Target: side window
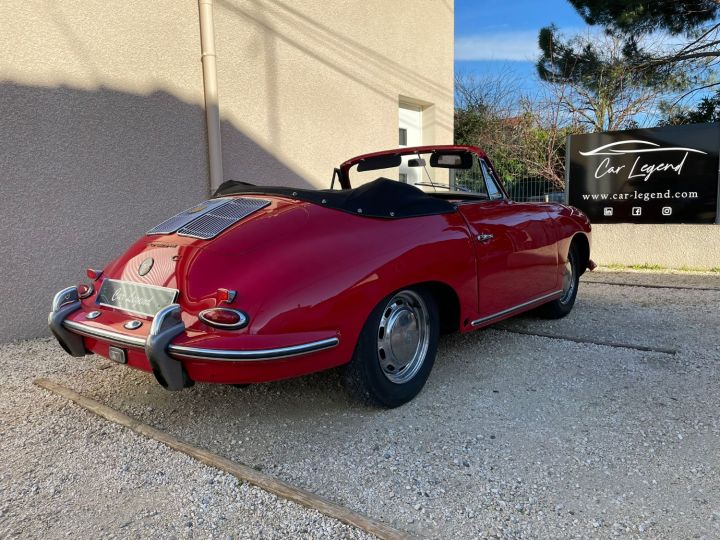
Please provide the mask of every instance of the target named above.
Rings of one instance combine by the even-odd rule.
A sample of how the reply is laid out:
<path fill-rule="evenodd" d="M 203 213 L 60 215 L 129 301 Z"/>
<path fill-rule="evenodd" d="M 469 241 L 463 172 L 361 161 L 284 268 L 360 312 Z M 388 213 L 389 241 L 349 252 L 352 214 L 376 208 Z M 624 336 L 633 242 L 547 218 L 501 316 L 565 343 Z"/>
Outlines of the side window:
<path fill-rule="evenodd" d="M 488 196 L 487 186 L 484 177 L 482 166 L 477 157 L 473 154 L 472 168 L 468 169 L 451 169 L 452 177 L 453 189 L 457 191 L 479 194 Z"/>
<path fill-rule="evenodd" d="M 485 163 L 484 159 L 480 161 L 483 173 L 487 187 L 488 194 L 490 199 L 494 200 L 503 198 L 503 194 L 499 187 L 495 176 L 489 166 Z"/>
<path fill-rule="evenodd" d="M 407 128 L 399 128 L 399 146 L 407 146 Z"/>

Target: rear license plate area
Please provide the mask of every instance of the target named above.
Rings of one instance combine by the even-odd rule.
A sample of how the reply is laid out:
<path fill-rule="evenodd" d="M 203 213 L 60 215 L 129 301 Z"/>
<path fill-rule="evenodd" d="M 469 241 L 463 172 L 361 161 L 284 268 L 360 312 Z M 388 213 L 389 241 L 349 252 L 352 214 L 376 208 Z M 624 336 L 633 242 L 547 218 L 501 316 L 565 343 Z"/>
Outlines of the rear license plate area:
<path fill-rule="evenodd" d="M 146 284 L 107 278 L 103 282 L 96 298 L 97 304 L 147 316 L 154 316 L 162 309 L 174 303 L 178 297 L 179 291 L 175 289 Z"/>
<path fill-rule="evenodd" d="M 109 359 L 117 363 L 122 364 L 127 364 L 127 350 L 114 346 L 110 346 L 108 353 Z"/>

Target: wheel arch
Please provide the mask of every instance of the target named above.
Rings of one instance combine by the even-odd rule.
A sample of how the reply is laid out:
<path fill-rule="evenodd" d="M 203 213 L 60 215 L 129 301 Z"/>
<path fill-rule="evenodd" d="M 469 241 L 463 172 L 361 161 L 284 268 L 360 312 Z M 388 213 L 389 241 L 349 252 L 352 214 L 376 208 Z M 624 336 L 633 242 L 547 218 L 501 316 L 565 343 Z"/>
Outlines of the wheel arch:
<path fill-rule="evenodd" d="M 581 276 L 586 271 L 590 258 L 590 247 L 588 238 L 584 233 L 578 232 L 573 237 L 570 246 L 571 250 L 574 246 L 577 250 L 578 256 L 580 260 L 578 262 L 579 272 Z"/>
<path fill-rule="evenodd" d="M 438 310 L 440 329 L 441 334 L 446 334 L 455 332 L 460 329 L 461 309 L 459 296 L 453 287 L 441 281 L 427 281 L 410 285 L 410 287 L 422 287 L 429 291 L 432 295 L 437 304 Z"/>

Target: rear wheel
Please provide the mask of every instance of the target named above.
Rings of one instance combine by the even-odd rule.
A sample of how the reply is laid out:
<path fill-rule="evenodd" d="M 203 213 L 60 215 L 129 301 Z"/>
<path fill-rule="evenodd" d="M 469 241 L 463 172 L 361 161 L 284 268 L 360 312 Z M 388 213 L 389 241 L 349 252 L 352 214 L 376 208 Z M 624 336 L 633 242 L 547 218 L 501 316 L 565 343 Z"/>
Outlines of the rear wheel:
<path fill-rule="evenodd" d="M 425 384 L 433 365 L 436 354 L 439 331 L 438 308 L 433 296 L 425 289 L 420 287 L 405 289 L 392 294 L 379 303 L 368 318 L 359 338 L 352 360 L 346 368 L 345 377 L 347 387 L 354 395 L 367 404 L 389 407 L 396 407 L 405 403 L 417 395 Z"/>
<path fill-rule="evenodd" d="M 573 244 L 570 248 L 567 260 L 564 266 L 562 295 L 559 298 L 540 307 L 538 311 L 543 317 L 556 319 L 561 318 L 569 314 L 574 305 L 577 294 L 579 283 L 580 269 L 578 265 L 579 257 L 577 247 Z"/>

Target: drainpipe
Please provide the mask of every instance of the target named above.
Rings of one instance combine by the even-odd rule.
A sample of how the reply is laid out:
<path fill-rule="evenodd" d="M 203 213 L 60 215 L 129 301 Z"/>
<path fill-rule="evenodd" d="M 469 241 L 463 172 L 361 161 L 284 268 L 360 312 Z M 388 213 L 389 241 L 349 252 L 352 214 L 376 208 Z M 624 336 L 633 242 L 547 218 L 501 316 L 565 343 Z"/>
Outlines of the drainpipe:
<path fill-rule="evenodd" d="M 211 191 L 215 191 L 223 181 L 222 151 L 216 67 L 216 62 L 212 0 L 198 0 L 201 44 L 201 58 L 203 73 L 204 94 L 208 142 L 210 185 Z"/>

